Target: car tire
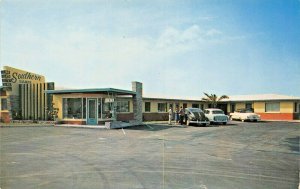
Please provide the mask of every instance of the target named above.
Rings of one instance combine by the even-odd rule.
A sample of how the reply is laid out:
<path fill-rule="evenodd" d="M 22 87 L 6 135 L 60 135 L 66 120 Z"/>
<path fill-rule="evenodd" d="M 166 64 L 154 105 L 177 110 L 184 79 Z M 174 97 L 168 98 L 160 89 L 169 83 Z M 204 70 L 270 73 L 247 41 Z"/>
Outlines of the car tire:
<path fill-rule="evenodd" d="M 228 122 L 223 122 L 223 125 L 226 125 L 227 123 Z"/>

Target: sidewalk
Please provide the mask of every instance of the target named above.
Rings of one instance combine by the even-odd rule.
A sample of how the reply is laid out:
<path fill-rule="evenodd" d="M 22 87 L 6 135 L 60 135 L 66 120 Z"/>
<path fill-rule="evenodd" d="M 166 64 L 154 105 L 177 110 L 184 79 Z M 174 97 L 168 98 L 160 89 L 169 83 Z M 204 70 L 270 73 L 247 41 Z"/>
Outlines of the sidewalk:
<path fill-rule="evenodd" d="M 99 129 L 109 129 L 104 125 L 84 125 L 68 124 L 56 124 L 55 127 L 62 127 L 77 128 L 84 128 Z"/>
<path fill-rule="evenodd" d="M 0 127 L 51 127 L 55 125 L 53 124 L 48 124 L 32 123 L 0 123 Z"/>

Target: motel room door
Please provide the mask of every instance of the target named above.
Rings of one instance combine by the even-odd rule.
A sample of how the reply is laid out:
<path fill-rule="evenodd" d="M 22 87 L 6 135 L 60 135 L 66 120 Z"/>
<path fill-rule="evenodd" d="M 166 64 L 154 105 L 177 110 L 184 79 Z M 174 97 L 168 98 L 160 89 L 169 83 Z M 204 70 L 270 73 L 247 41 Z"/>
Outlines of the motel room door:
<path fill-rule="evenodd" d="M 87 125 L 97 125 L 97 99 L 91 98 L 93 99 L 87 99 L 87 106 L 88 104 L 87 111 L 88 109 L 87 114 Z"/>

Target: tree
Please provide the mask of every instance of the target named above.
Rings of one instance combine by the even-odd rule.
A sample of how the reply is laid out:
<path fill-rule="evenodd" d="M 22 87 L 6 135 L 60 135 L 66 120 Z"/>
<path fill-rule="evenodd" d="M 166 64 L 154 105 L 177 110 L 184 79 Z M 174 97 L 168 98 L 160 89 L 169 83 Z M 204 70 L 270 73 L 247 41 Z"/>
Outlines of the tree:
<path fill-rule="evenodd" d="M 46 107 L 47 116 L 47 120 L 50 121 L 55 121 L 58 116 L 57 115 L 59 110 L 58 108 L 54 108 L 54 103 L 51 103 L 49 107 Z"/>
<path fill-rule="evenodd" d="M 227 95 L 223 95 L 219 97 L 215 94 L 212 94 L 210 95 L 206 93 L 203 94 L 207 97 L 203 97 L 202 100 L 208 102 L 212 105 L 213 108 L 216 108 L 218 103 L 219 102 L 224 99 L 228 99 L 229 97 Z"/>

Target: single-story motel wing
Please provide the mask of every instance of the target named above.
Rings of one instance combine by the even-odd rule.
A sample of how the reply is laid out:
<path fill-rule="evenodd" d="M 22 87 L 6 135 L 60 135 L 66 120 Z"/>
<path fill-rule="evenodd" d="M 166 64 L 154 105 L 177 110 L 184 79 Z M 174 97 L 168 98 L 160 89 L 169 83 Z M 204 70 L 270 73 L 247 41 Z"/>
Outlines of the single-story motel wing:
<path fill-rule="evenodd" d="M 168 109 L 178 107 L 192 107 L 204 109 L 209 108 L 210 104 L 198 98 L 184 98 L 153 96 L 143 96 L 143 84 L 137 81 L 132 82 L 132 89 L 128 90 L 109 88 L 79 89 L 73 89 L 55 90 L 55 86 L 54 82 L 46 82 L 44 76 L 8 66 L 4 66 L 1 72 L 2 80 L 2 85 L 0 88 L 0 121 L 5 123 L 15 120 L 47 120 L 55 118 L 58 123 L 93 125 L 101 125 L 114 122 L 121 122 L 139 124 L 143 121 L 160 121 L 168 119 Z M 227 114 L 238 109 L 253 108 L 254 112 L 260 115 L 262 120 L 300 120 L 300 97 L 274 94 L 261 94 L 259 95 L 251 95 L 229 96 L 229 99 L 222 100 L 217 106 Z"/>

